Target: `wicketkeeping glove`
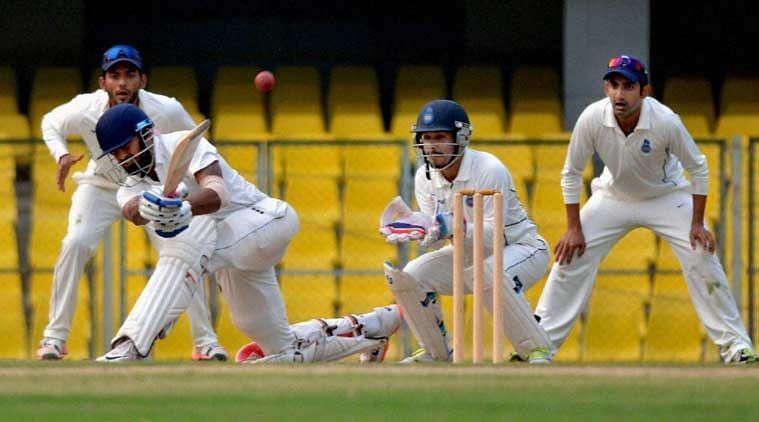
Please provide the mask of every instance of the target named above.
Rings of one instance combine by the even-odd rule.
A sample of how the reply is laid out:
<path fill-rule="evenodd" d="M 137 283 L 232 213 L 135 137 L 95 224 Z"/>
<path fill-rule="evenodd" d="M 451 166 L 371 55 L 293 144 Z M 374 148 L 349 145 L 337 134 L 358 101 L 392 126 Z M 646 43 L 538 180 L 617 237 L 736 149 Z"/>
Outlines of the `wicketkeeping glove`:
<path fill-rule="evenodd" d="M 427 234 L 430 228 L 434 223 L 434 219 L 429 215 L 419 212 L 413 212 L 403 200 L 401 197 L 396 197 L 387 205 L 381 217 L 379 231 L 388 243 L 405 243 L 410 241 L 423 239 Z"/>
<path fill-rule="evenodd" d="M 421 243 L 422 246 L 427 247 L 438 241 L 451 237 L 453 233 L 453 213 L 448 213 L 442 214 L 436 214 L 434 221 Z M 465 220 L 461 223 L 464 224 L 464 232 L 466 231 Z"/>

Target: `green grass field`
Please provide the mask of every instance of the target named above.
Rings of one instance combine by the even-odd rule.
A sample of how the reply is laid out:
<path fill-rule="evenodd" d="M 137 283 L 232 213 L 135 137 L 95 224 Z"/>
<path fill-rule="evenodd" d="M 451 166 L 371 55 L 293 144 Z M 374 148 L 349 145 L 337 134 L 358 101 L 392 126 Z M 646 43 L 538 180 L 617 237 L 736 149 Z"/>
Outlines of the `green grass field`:
<path fill-rule="evenodd" d="M 326 420 L 331 421 L 354 420 L 602 420 L 756 420 L 758 411 L 759 367 L 691 366 L 569 366 L 531 367 L 526 365 L 482 366 L 401 366 L 396 364 L 368 367 L 346 364 L 256 367 L 227 364 L 155 363 L 105 366 L 89 362 L 68 362 L 46 363 L 0 361 L 0 414 L 3 420 L 205 420 Z"/>

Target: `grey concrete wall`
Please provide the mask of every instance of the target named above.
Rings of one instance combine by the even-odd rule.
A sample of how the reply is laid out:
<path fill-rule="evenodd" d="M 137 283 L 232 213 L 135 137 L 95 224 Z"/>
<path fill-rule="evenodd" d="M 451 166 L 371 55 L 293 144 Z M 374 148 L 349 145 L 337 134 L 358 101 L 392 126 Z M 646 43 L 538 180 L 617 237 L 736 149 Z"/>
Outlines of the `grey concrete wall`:
<path fill-rule="evenodd" d="M 603 96 L 602 76 L 609 59 L 614 56 L 624 54 L 635 56 L 644 62 L 647 67 L 649 63 L 650 21 L 650 13 L 649 0 L 565 0 L 564 21 L 563 86 L 564 94 L 564 127 L 568 130 L 572 129 L 578 116 L 587 105 Z"/>

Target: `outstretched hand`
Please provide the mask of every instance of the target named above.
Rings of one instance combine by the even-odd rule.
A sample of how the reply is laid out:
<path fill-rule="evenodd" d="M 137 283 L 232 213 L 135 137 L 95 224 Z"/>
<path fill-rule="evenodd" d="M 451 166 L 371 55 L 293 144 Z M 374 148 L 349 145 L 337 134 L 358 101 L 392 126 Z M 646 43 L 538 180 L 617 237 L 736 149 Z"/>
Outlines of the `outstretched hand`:
<path fill-rule="evenodd" d="M 586 246 L 584 236 L 581 229 L 569 229 L 561 238 L 555 248 L 554 251 L 555 260 L 561 265 L 568 264 L 572 261 L 575 251 L 577 251 L 577 257 L 580 257 L 584 254 Z"/>
<path fill-rule="evenodd" d="M 61 156 L 58 162 L 58 165 L 56 177 L 56 183 L 60 191 L 65 192 L 65 180 L 68 174 L 71 167 L 78 162 L 84 158 L 84 153 L 77 156 L 73 156 L 70 154 L 66 154 Z"/>

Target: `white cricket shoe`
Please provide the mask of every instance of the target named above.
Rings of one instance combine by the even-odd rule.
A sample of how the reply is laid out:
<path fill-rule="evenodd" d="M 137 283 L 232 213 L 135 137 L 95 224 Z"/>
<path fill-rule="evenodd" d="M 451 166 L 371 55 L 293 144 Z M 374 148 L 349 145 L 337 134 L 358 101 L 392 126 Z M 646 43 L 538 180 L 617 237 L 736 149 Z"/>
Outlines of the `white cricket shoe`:
<path fill-rule="evenodd" d="M 402 309 L 396 303 L 385 307 L 375 308 L 380 321 L 381 327 L 376 336 L 366 338 L 387 338 L 388 341 L 378 348 L 360 353 L 359 358 L 361 363 L 382 363 L 386 355 L 389 345 L 389 338 L 399 330 L 403 317 Z"/>
<path fill-rule="evenodd" d="M 52 338 L 44 338 L 40 344 L 40 346 L 36 353 L 37 359 L 40 360 L 61 360 L 68 352 L 65 342 L 61 340 Z"/>
<path fill-rule="evenodd" d="M 192 361 L 227 361 L 229 356 L 226 350 L 220 344 L 216 343 L 211 343 L 211 344 L 199 347 L 195 347 L 191 355 Z"/>
<path fill-rule="evenodd" d="M 132 340 L 127 338 L 124 338 L 110 351 L 104 355 L 96 359 L 96 362 L 107 363 L 114 363 L 134 361 L 141 360 L 142 358 L 139 354 Z"/>

